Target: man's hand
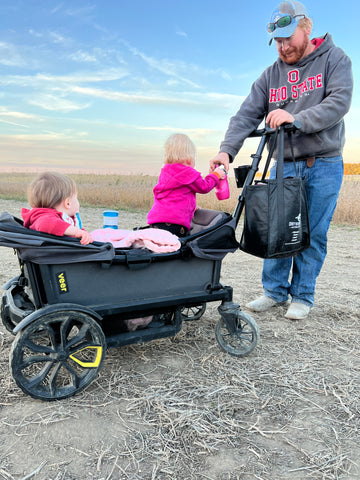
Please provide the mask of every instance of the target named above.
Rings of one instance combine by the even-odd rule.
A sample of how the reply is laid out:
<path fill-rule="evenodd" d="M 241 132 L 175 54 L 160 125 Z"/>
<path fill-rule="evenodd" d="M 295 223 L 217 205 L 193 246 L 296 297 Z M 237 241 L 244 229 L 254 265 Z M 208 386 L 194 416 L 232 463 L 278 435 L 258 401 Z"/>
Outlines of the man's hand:
<path fill-rule="evenodd" d="M 218 165 L 224 165 L 225 168 L 228 173 L 229 167 L 229 156 L 226 152 L 221 152 L 211 160 L 210 161 L 210 173 L 211 173 L 215 170 Z"/>
<path fill-rule="evenodd" d="M 281 125 L 285 123 L 292 123 L 296 120 L 295 119 L 291 114 L 286 111 L 282 109 L 278 109 L 271 111 L 267 116 L 265 122 L 270 125 L 269 126 L 270 128 L 275 129 Z"/>

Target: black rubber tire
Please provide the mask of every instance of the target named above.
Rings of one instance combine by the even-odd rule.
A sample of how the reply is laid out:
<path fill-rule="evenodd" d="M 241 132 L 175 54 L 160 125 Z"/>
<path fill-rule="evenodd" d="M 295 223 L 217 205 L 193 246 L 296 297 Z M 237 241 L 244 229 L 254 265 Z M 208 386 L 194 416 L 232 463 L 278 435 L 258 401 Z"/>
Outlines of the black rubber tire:
<path fill-rule="evenodd" d="M 100 325 L 90 316 L 80 311 L 59 311 L 44 315 L 27 326 L 17 334 L 11 348 L 10 355 L 10 367 L 14 379 L 18 386 L 27 394 L 34 398 L 47 401 L 62 399 L 72 396 L 84 389 L 95 379 L 102 366 L 106 351 L 106 340 Z"/>
<path fill-rule="evenodd" d="M 190 321 L 199 320 L 204 314 L 206 310 L 206 303 L 201 303 L 201 304 L 194 306 L 189 306 L 191 307 L 186 306 L 182 307 L 181 310 L 182 320 L 185 321 Z"/>
<path fill-rule="evenodd" d="M 218 343 L 221 349 L 233 356 L 242 357 L 251 353 L 257 345 L 259 337 L 259 329 L 256 323 L 251 316 L 246 313 L 239 311 L 237 315 L 236 322 L 237 324 L 235 333 L 232 336 L 229 332 L 223 319 L 221 317 L 215 328 L 215 335 Z"/>
<path fill-rule="evenodd" d="M 5 300 L 5 294 L 4 294 L 1 301 L 1 319 L 3 324 L 7 331 L 13 334 L 13 329 L 14 329 L 16 325 L 5 312 L 5 304 L 4 306 Z"/>

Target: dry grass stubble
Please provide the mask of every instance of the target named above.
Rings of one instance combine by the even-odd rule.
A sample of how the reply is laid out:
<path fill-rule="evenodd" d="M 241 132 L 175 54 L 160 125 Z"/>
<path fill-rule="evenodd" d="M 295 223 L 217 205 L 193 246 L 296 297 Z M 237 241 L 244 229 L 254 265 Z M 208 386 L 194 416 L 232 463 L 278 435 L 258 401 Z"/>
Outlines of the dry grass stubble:
<path fill-rule="evenodd" d="M 220 351 L 214 338 L 214 328 L 218 319 L 217 304 L 208 304 L 207 312 L 201 320 L 184 324 L 182 331 L 174 338 L 109 350 L 99 377 L 86 391 L 68 400 L 49 404 L 33 400 L 23 395 L 9 375 L 8 356 L 12 336 L 0 326 L 0 478 L 9 479 L 79 480 L 86 479 L 222 480 L 249 479 L 278 480 L 334 479 L 353 480 L 360 478 L 360 397 L 360 357 L 358 269 L 360 259 L 359 229 L 332 227 L 329 233 L 329 254 L 318 281 L 316 306 L 307 321 L 291 323 L 283 318 L 285 307 L 280 307 L 262 315 L 252 314 L 260 326 L 261 342 L 248 358 L 236 359 Z M 225 258 L 222 269 L 223 282 L 234 286 L 234 299 L 242 305 L 261 292 L 261 260 L 238 252 Z M 9 249 L 1 248 L 0 280 L 4 282 L 16 274 L 16 263 Z M 97 227 L 101 217 L 101 209 L 83 209 L 83 221 L 90 230 Z M 122 225 L 130 227 L 143 223 L 143 214 L 123 214 Z M 20 204 L 0 201 L 1 210 L 16 210 Z"/>

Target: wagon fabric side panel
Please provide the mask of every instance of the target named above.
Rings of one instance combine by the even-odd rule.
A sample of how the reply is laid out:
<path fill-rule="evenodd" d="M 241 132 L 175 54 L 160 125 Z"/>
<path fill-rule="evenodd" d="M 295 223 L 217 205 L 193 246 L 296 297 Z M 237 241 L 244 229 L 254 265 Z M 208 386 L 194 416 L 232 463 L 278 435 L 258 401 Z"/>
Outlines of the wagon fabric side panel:
<path fill-rule="evenodd" d="M 194 257 L 190 259 L 184 258 L 179 254 L 167 256 L 165 262 L 159 255 L 148 253 L 148 259 L 144 261 L 134 262 L 135 258 L 132 254 L 131 263 L 127 262 L 127 253 L 116 255 L 110 266 L 100 262 L 72 263 L 62 265 L 50 264 L 41 264 L 36 266 L 42 280 L 42 286 L 44 293 L 44 301 L 50 304 L 57 303 L 76 303 L 88 306 L 97 311 L 117 310 L 122 307 L 128 310 L 130 306 L 145 305 L 156 306 L 172 300 L 175 305 L 189 298 L 194 298 L 209 294 L 218 285 L 220 273 L 220 262 L 206 260 Z"/>
<path fill-rule="evenodd" d="M 14 217 L 7 212 L 3 212 L 0 216 L 0 246 L 10 247 L 16 249 L 21 260 L 42 264 L 51 263 L 61 264 L 97 261 L 104 262 L 108 262 L 112 260 L 115 254 L 113 246 L 109 243 L 94 242 L 93 244 L 85 245 L 81 245 L 78 239 L 67 237 L 59 237 L 28 229 L 23 226 L 21 220 Z"/>
<path fill-rule="evenodd" d="M 217 260 L 221 260 L 229 253 L 235 252 L 239 247 L 239 243 L 236 238 L 235 232 L 236 226 L 236 220 L 230 216 L 227 219 L 208 231 L 204 231 L 202 235 L 198 235 L 193 239 L 189 239 L 186 244 L 191 250 L 196 257 L 204 259 Z"/>

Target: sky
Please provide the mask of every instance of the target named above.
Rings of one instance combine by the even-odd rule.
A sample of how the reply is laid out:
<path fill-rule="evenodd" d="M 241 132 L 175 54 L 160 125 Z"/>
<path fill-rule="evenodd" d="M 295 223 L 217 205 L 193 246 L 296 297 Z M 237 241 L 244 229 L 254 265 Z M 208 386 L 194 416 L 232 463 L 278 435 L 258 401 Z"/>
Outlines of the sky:
<path fill-rule="evenodd" d="M 269 45 L 265 26 L 278 2 L 226 0 L 219 1 L 209 0 L 13 0 L 0 2 L 0 170 L 64 169 L 69 172 L 129 173 L 158 174 L 163 161 L 163 145 L 169 135 L 180 132 L 188 134 L 197 147 L 197 169 L 207 174 L 209 160 L 217 153 L 231 116 L 235 114 L 256 78 L 278 58 L 275 45 Z M 360 162 L 360 53 L 358 36 L 360 5 L 356 0 L 313 0 L 304 3 L 314 24 L 312 37 L 331 33 L 335 44 L 343 49 L 352 60 L 355 85 L 352 108 L 345 118 L 346 130 L 345 162 Z M 257 148 L 254 139 L 248 139 L 236 158 L 234 165 L 250 163 L 249 155 Z"/>

